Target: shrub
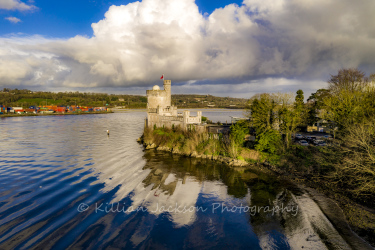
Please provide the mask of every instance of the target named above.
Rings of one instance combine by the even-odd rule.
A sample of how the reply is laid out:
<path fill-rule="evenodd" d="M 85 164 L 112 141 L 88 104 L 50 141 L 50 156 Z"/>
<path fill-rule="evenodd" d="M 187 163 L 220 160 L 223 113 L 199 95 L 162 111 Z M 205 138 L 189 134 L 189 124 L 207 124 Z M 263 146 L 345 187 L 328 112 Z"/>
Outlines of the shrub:
<path fill-rule="evenodd" d="M 230 135 L 237 146 L 243 146 L 245 135 L 248 134 L 249 130 L 248 127 L 248 123 L 245 121 L 238 121 L 238 122 L 230 126 Z"/>
<path fill-rule="evenodd" d="M 270 130 L 267 130 L 263 133 L 259 135 L 258 144 L 254 147 L 259 151 L 267 152 L 271 154 L 275 154 L 278 150 L 281 144 L 282 139 L 280 133 L 276 130 L 272 129 L 268 129 Z"/>

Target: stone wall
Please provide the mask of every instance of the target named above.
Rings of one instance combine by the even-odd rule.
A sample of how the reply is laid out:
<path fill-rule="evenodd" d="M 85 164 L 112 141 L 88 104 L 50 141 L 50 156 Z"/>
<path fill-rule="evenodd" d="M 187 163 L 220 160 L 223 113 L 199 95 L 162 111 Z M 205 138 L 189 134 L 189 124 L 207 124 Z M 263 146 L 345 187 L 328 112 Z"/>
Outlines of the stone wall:
<path fill-rule="evenodd" d="M 166 93 L 166 97 L 165 106 L 162 107 L 167 107 L 171 106 L 171 80 L 164 80 L 164 89 Z"/>
<path fill-rule="evenodd" d="M 158 107 L 158 106 L 163 107 L 167 107 L 168 100 L 167 93 L 165 90 L 147 90 L 147 94 L 148 108 L 153 109 L 159 108 Z"/>

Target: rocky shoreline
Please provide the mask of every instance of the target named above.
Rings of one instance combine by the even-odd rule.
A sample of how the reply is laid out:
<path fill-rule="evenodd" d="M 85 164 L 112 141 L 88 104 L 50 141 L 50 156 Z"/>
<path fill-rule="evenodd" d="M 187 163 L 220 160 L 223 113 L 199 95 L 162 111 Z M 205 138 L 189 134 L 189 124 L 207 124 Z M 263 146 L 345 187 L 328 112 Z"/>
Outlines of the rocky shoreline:
<path fill-rule="evenodd" d="M 165 146 L 158 146 L 153 143 L 145 143 L 140 137 L 137 141 L 140 143 L 142 143 L 146 150 L 153 149 L 160 151 L 170 152 L 171 153 L 181 155 L 188 157 L 200 158 L 205 159 L 216 161 L 227 165 L 231 167 L 245 167 L 249 165 L 249 163 L 245 161 L 231 158 L 229 157 L 225 157 L 218 155 L 211 155 L 199 154 L 195 151 L 189 154 L 181 152 L 178 148 L 172 148 Z"/>

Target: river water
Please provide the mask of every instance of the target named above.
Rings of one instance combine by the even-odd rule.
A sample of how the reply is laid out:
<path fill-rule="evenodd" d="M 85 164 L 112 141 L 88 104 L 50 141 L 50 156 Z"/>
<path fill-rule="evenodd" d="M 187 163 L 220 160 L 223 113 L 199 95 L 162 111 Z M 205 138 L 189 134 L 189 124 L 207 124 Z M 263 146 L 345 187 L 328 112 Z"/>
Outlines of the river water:
<path fill-rule="evenodd" d="M 99 115 L 22 117 L 0 118 L 0 249 L 11 249 L 48 248 L 59 249 L 73 248 L 90 249 L 104 248 L 199 249 L 229 249 L 290 249 L 297 248 L 324 249 L 327 241 L 344 249 L 348 247 L 317 206 L 307 194 L 290 184 L 281 182 L 274 177 L 265 174 L 241 170 L 235 170 L 208 160 L 188 158 L 155 151 L 146 151 L 135 141 L 143 132 L 144 119 L 146 115 L 144 111 L 129 112 Z M 242 116 L 242 111 L 227 111 L 213 110 L 202 114 L 215 121 L 230 121 L 230 116 Z M 321 234 L 330 235 L 328 239 Z M 105 132 L 110 129 L 110 136 Z"/>

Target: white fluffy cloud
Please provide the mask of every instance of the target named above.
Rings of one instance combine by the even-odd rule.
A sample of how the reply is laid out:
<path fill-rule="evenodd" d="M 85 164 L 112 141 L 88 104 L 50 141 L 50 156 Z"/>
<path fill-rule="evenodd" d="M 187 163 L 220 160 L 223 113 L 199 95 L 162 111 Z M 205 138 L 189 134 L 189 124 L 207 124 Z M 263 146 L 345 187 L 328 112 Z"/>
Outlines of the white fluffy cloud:
<path fill-rule="evenodd" d="M 4 18 L 4 19 L 9 21 L 13 23 L 18 23 L 22 21 L 18 18 L 14 17 L 8 17 Z"/>
<path fill-rule="evenodd" d="M 37 8 L 33 5 L 28 5 L 24 3 L 19 0 L 0 0 L 0 9 L 12 10 L 27 11 L 36 9 Z"/>
<path fill-rule="evenodd" d="M 298 83 L 296 88 L 303 86 L 311 90 L 318 86 L 306 86 L 334 74 L 340 67 L 360 67 L 366 70 L 375 69 L 375 16 L 371 14 L 375 7 L 375 1 L 325 0 L 245 0 L 241 6 L 233 4 L 215 10 L 210 16 L 203 16 L 193 0 L 144 0 L 126 5 L 109 7 L 104 19 L 92 25 L 94 36 L 89 38 L 79 36 L 66 40 L 51 40 L 40 37 L 16 37 L 0 38 L 0 83 L 10 85 L 62 87 L 120 87 L 153 85 L 158 78 L 163 73 L 174 82 L 209 80 L 232 84 L 228 91 L 244 86 L 255 87 L 267 86 L 271 89 L 284 79 L 308 79 L 306 80 L 290 80 Z M 270 81 L 274 78 L 280 79 L 276 81 Z"/>

